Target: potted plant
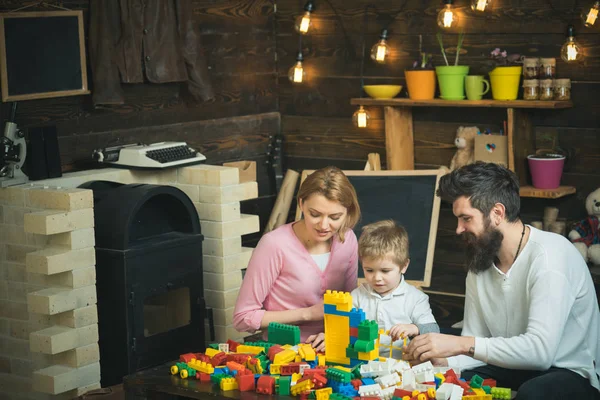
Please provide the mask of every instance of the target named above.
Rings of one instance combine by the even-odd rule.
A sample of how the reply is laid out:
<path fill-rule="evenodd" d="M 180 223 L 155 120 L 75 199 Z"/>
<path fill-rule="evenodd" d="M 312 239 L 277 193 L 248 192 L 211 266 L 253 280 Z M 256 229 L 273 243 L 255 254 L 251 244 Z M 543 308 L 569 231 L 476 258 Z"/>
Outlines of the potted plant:
<path fill-rule="evenodd" d="M 559 187 L 564 167 L 568 152 L 556 144 L 557 138 L 556 136 L 552 138 L 552 148 L 546 149 L 538 149 L 535 154 L 529 155 L 527 158 L 532 179 L 532 183 L 535 188 L 542 189 L 555 189 Z M 546 135 L 545 139 L 550 139 Z"/>
<path fill-rule="evenodd" d="M 496 100 L 513 100 L 517 99 L 521 74 L 522 74 L 522 65 L 518 65 L 522 62 L 522 57 L 518 54 L 513 54 L 509 55 L 506 51 L 496 47 L 490 54 L 490 60 L 494 67 L 489 74 L 492 88 L 492 97 Z"/>
<path fill-rule="evenodd" d="M 410 69 L 405 70 L 405 76 L 409 97 L 414 100 L 430 100 L 434 98 L 436 85 L 436 75 L 431 60 L 431 54 L 421 53 L 421 59 L 415 61 Z"/>
<path fill-rule="evenodd" d="M 445 66 L 440 66 L 436 67 L 436 72 L 440 88 L 440 98 L 447 100 L 461 100 L 465 98 L 465 93 L 464 86 L 465 78 L 469 72 L 469 66 L 462 66 L 458 65 L 460 52 L 464 41 L 464 34 L 462 31 L 458 36 L 458 40 L 454 64 L 450 65 L 443 43 L 441 32 L 437 34 L 437 39 L 440 46 L 442 55 L 446 64 Z"/>

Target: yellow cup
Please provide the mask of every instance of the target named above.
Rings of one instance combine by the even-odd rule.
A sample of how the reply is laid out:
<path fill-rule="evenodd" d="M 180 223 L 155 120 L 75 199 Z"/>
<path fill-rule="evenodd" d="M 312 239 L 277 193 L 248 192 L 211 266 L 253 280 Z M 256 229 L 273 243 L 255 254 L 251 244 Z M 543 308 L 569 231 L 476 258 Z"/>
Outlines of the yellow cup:
<path fill-rule="evenodd" d="M 504 67 L 497 67 L 489 73 L 492 90 L 492 97 L 496 100 L 515 100 L 518 96 L 519 85 L 522 72 L 522 66 L 508 66 Z"/>

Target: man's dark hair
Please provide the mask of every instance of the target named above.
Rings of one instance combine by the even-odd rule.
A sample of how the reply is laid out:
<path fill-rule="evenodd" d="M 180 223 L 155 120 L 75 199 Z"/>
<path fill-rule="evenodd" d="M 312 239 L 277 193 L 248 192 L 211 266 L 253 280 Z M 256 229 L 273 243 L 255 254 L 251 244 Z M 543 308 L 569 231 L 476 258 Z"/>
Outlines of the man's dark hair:
<path fill-rule="evenodd" d="M 451 203 L 463 196 L 469 198 L 472 206 L 480 211 L 487 217 L 495 204 L 500 203 L 504 205 L 508 222 L 514 222 L 519 218 L 520 208 L 519 183 L 516 174 L 506 168 L 494 163 L 476 162 L 457 169 L 440 178 L 437 194 L 442 199 Z"/>

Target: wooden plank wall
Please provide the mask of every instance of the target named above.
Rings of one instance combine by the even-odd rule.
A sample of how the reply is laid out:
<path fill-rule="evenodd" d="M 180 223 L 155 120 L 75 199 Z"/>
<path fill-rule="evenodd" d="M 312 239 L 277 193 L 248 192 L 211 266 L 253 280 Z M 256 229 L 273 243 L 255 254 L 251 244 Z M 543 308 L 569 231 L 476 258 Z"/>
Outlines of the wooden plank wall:
<path fill-rule="evenodd" d="M 294 86 L 287 80 L 287 68 L 293 65 L 298 48 L 298 36 L 293 27 L 293 18 L 301 12 L 305 0 L 284 0 L 278 2 L 277 27 L 278 52 L 280 56 L 279 82 L 280 108 L 289 166 L 299 169 L 334 164 L 344 168 L 362 168 L 369 152 L 379 152 L 385 161 L 384 128 L 381 108 L 370 107 L 371 122 L 368 129 L 360 130 L 352 126 L 351 117 L 356 108 L 349 105 L 349 98 L 360 96 L 361 37 L 364 33 L 367 59 L 364 64 L 364 84 L 405 84 L 403 72 L 418 56 L 420 51 L 432 53 L 435 65 L 444 63 L 434 35 L 438 30 L 435 19 L 441 4 L 439 0 L 336 0 L 316 1 L 313 30 L 301 41 L 308 78 L 305 84 Z M 472 73 L 485 73 L 488 53 L 497 47 L 528 56 L 559 58 L 568 22 L 574 21 L 578 41 L 585 49 L 585 61 L 578 65 L 568 65 L 559 59 L 557 63 L 557 77 L 569 78 L 573 81 L 572 98 L 576 107 L 566 110 L 537 112 L 534 119 L 538 148 L 546 148 L 556 136 L 560 145 L 574 155 L 568 164 L 562 183 L 577 186 L 577 194 L 560 200 L 523 199 L 523 217 L 525 221 L 540 220 L 545 206 L 559 206 L 561 216 L 574 221 L 585 216 L 584 200 L 588 193 L 600 185 L 600 95 L 600 25 L 592 29 L 583 28 L 579 18 L 580 8 L 592 2 L 537 0 L 495 0 L 492 12 L 477 15 L 471 10 L 469 1 L 459 0 L 454 2 L 461 16 L 460 28 L 465 31 L 464 52 L 460 57 L 461 64 L 470 65 Z M 415 160 L 418 169 L 448 165 L 455 151 L 453 141 L 458 125 L 473 125 L 498 131 L 506 118 L 504 110 L 415 108 Z M 454 234 L 456 222 L 448 205 L 442 205 L 430 291 L 448 292 L 459 296 L 430 295 L 437 318 L 445 325 L 461 320 L 465 272 L 461 244 Z M 392 50 L 389 64 L 378 65 L 368 59 L 370 50 L 385 25 L 390 29 L 389 42 Z M 456 45 L 456 30 L 445 36 L 446 48 Z M 367 9 L 367 24 L 364 18 Z"/>

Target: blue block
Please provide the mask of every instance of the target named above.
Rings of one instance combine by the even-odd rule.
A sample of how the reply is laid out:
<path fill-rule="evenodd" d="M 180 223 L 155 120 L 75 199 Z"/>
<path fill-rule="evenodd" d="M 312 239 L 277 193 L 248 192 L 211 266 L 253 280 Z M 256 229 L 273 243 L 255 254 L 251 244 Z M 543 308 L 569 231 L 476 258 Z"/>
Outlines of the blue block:
<path fill-rule="evenodd" d="M 349 397 L 353 397 L 358 396 L 358 391 L 356 391 L 352 385 L 353 384 L 341 384 L 338 389 L 338 393 Z"/>
<path fill-rule="evenodd" d="M 374 379 L 370 378 L 363 378 L 362 381 L 363 385 L 372 385 L 376 383 Z"/>
<path fill-rule="evenodd" d="M 354 345 L 354 343 L 359 339 L 356 337 L 352 337 L 352 336 L 348 339 L 350 339 L 350 344 L 353 345 Z"/>
<path fill-rule="evenodd" d="M 352 368 L 357 365 L 364 364 L 364 362 L 363 360 L 355 359 L 350 359 L 350 363 L 349 367 Z"/>
<path fill-rule="evenodd" d="M 351 316 L 351 312 L 341 311 L 337 310 L 335 306 L 333 305 L 325 304 L 324 307 L 324 314 L 337 315 L 346 317 L 350 317 Z"/>
<path fill-rule="evenodd" d="M 361 309 L 358 309 L 354 308 L 350 311 L 349 315 L 350 319 L 350 327 L 358 327 L 360 323 L 361 322 L 365 320 L 366 318 L 365 312 Z"/>

